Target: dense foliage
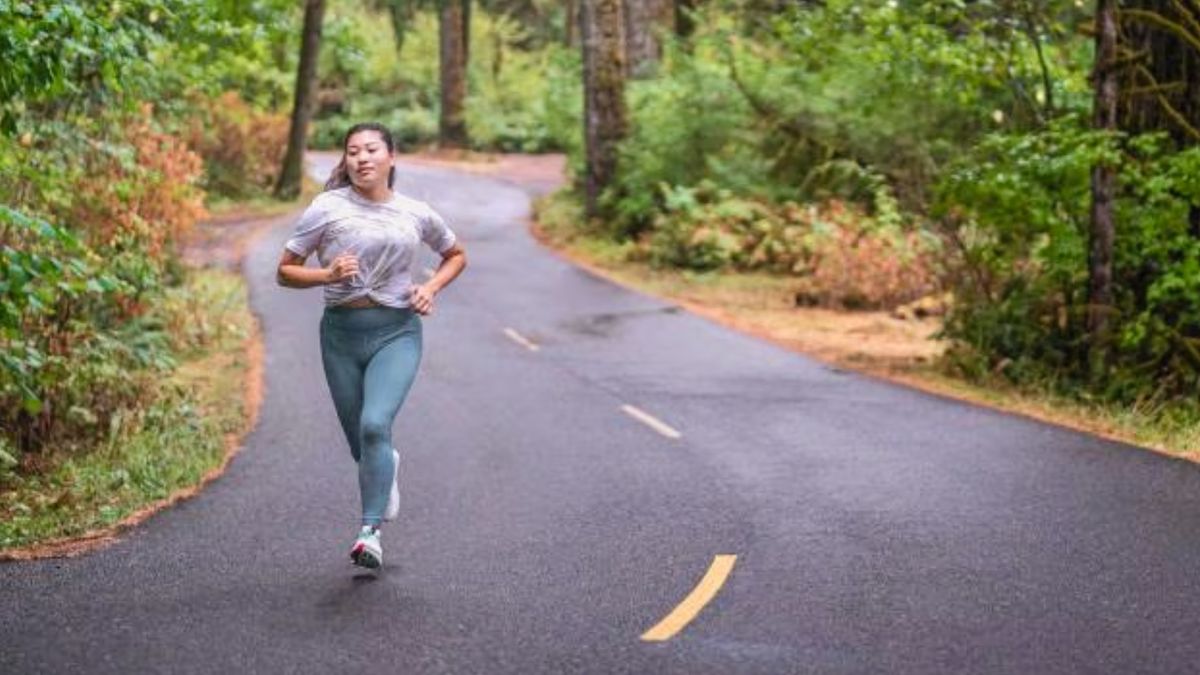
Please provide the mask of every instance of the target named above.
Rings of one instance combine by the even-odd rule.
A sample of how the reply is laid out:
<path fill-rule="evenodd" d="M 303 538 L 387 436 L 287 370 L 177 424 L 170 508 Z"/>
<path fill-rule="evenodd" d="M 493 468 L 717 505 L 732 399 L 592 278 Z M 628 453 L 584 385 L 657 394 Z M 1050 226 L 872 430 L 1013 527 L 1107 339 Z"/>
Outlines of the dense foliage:
<path fill-rule="evenodd" d="M 535 152 L 564 148 L 580 135 L 578 55 L 559 44 L 539 39 L 534 29 L 505 14 L 474 11 L 471 18 L 466 117 L 472 145 L 479 150 Z M 336 148 L 346 128 L 366 118 L 388 124 L 403 149 L 413 149 L 437 142 L 439 89 L 438 52 L 438 19 L 434 11 L 415 12 L 409 20 L 401 48 L 381 30 L 381 11 L 365 7 L 345 10 L 342 17 L 327 27 L 335 41 L 344 40 L 355 48 L 342 50 L 340 58 L 327 50 L 321 71 L 321 98 L 312 141 L 317 147 Z"/>
<path fill-rule="evenodd" d="M 1089 6 L 997 1 L 967 3 L 926 0 L 771 4 L 770 8 L 732 1 L 705 3 L 691 35 L 669 45 L 655 77 L 633 81 L 630 96 L 633 130 L 624 144 L 617 178 L 607 195 L 607 217 L 590 231 L 636 244 L 626 250 L 661 265 L 699 269 L 762 270 L 796 276 L 805 300 L 846 307 L 888 307 L 924 293 L 950 291 L 955 301 L 943 334 L 954 344 L 948 363 L 972 378 L 1002 378 L 1107 400 L 1191 404 L 1200 378 L 1200 266 L 1200 206 L 1195 149 L 1176 143 L 1181 134 L 1107 134 L 1090 131 L 1092 47 Z M 1100 162 L 1115 168 L 1118 180 L 1112 348 L 1099 379 L 1088 366 L 1088 256 L 1092 168 Z"/>
<path fill-rule="evenodd" d="M 1179 97 L 1181 82 L 1146 83 L 1172 69 L 1145 63 L 1155 36 L 1141 8 L 1123 34 L 1140 40 L 1124 54 L 1134 129 L 1102 133 L 1091 129 L 1093 46 L 1091 4 L 998 0 L 830 0 L 818 4 L 765 0 L 710 0 L 663 38 L 661 61 L 638 69 L 627 90 L 631 126 L 599 220 L 579 225 L 586 232 L 620 241 L 628 255 L 665 267 L 773 273 L 797 279 L 803 301 L 850 308 L 887 308 L 931 293 L 954 298 L 944 334 L 954 345 L 948 362 L 967 376 L 1039 384 L 1113 401 L 1189 402 L 1200 382 L 1200 161 L 1189 131 L 1200 126 Z M 5 431 L 0 460 L 33 453 L 46 444 L 97 437 L 146 397 L 142 381 L 171 366 L 155 308 L 180 275 L 170 249 L 213 196 L 245 199 L 272 185 L 283 149 L 300 10 L 291 0 L 0 0 L 0 300 L 0 421 Z M 540 0 L 479 0 L 471 14 L 466 120 L 473 148 L 502 151 L 565 150 L 578 177 L 584 166 L 580 49 L 569 4 Z M 330 0 L 324 33 L 312 144 L 332 148 L 351 123 L 373 118 L 392 127 L 403 149 L 433 143 L 438 134 L 438 18 L 433 0 Z M 1092 169 L 1101 163 L 1117 171 L 1113 346 L 1100 379 L 1088 363 L 1088 260 Z M 1179 37 L 1174 53 L 1194 43 Z"/>
<path fill-rule="evenodd" d="M 206 191 L 240 198 L 268 184 L 258 172 L 275 170 L 278 138 L 287 128 L 269 107 L 285 98 L 289 57 L 277 54 L 273 44 L 288 35 L 292 4 L 283 0 L 204 2 L 196 0 L 53 1 L 0 3 L 0 160 L 0 436 L 0 475 L 19 461 L 35 469 L 43 452 L 80 450 L 132 431 L 162 391 L 156 384 L 172 371 L 179 345 L 173 345 L 165 301 L 185 273 L 174 260 L 174 245 L 204 213 Z"/>

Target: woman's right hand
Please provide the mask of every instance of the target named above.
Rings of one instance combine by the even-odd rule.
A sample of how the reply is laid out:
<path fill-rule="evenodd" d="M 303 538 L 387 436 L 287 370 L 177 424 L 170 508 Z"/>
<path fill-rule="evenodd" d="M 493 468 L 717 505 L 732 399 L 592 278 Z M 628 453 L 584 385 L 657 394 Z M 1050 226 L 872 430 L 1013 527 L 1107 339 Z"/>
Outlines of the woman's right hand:
<path fill-rule="evenodd" d="M 359 272 L 358 261 L 357 257 L 352 253 L 344 253 L 334 259 L 330 266 L 326 269 L 327 273 L 327 279 L 326 283 L 335 283 L 350 278 Z"/>

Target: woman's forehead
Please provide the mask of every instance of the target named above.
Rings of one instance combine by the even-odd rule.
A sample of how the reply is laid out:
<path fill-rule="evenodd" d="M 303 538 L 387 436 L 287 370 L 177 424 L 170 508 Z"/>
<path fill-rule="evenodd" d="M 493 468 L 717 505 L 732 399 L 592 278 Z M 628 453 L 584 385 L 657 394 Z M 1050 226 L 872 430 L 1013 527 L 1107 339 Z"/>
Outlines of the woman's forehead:
<path fill-rule="evenodd" d="M 355 133 L 348 138 L 346 143 L 347 147 L 354 145 L 366 145 L 370 143 L 383 143 L 384 141 L 381 132 L 374 130 L 364 130 Z"/>

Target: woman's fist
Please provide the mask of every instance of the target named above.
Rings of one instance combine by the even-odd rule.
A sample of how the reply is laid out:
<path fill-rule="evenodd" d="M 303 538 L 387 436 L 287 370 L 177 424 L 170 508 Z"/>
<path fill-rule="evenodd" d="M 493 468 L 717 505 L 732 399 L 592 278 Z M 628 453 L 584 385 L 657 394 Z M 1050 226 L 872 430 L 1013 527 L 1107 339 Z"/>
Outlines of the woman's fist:
<path fill-rule="evenodd" d="M 352 253 L 344 253 L 334 259 L 330 266 L 327 269 L 327 279 L 326 283 L 335 283 L 350 278 L 359 272 L 358 261 L 357 257 Z"/>
<path fill-rule="evenodd" d="M 433 300 L 434 294 L 422 284 L 414 286 L 410 295 L 409 302 L 413 309 L 420 315 L 427 315 L 431 313 L 433 309 Z"/>

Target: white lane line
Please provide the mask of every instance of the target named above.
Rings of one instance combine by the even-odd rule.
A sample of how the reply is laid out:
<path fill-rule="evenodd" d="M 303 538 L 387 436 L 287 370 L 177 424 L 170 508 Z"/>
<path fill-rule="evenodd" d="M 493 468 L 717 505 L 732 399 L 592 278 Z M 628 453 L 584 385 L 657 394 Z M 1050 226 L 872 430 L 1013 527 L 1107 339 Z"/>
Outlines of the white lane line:
<path fill-rule="evenodd" d="M 511 327 L 509 327 L 504 329 L 505 335 L 515 342 L 523 346 L 533 352 L 537 352 L 540 348 L 540 346 L 523 336 Z"/>
<path fill-rule="evenodd" d="M 682 437 L 681 433 L 658 419 L 634 406 L 628 404 L 624 404 L 621 409 L 627 414 L 650 427 L 663 436 L 674 439 L 678 439 Z"/>

